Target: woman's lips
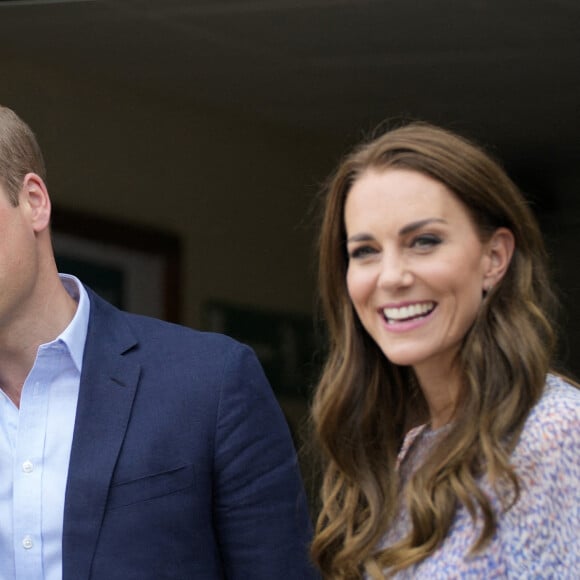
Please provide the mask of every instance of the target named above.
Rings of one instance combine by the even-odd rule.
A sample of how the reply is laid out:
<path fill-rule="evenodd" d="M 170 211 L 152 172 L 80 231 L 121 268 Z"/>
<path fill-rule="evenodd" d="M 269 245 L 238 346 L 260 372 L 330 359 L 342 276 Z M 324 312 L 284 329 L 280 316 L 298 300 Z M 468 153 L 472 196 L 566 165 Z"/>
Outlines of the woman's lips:
<path fill-rule="evenodd" d="M 408 322 L 426 317 L 435 309 L 436 303 L 432 301 L 424 301 L 397 306 L 387 306 L 382 309 L 382 313 L 384 318 L 388 324 L 395 324 L 403 322 Z"/>

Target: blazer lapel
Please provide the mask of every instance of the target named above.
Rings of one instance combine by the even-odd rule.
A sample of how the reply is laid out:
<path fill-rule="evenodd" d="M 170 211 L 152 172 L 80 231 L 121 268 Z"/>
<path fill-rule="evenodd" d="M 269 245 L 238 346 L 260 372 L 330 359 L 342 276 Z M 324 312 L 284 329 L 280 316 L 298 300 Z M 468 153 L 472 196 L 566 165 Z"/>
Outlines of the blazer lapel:
<path fill-rule="evenodd" d="M 63 580 L 83 580 L 89 577 L 91 564 L 104 512 L 111 478 L 126 431 L 140 373 L 140 365 L 132 360 L 129 352 L 137 343 L 125 321 L 124 315 L 89 291 L 91 302 L 91 311 L 83 364 L 70 460 L 65 502 L 63 538 Z"/>

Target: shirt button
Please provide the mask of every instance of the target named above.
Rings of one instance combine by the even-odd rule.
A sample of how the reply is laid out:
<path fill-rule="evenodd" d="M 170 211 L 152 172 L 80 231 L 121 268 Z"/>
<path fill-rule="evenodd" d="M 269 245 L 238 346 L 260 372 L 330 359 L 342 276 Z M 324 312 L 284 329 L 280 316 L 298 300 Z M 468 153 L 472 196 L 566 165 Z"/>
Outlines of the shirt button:
<path fill-rule="evenodd" d="M 31 549 L 33 546 L 33 541 L 31 537 L 32 536 L 25 536 L 22 541 L 22 546 L 25 547 L 23 548 L 28 550 Z"/>
<path fill-rule="evenodd" d="M 30 460 L 26 460 L 22 465 L 22 471 L 25 473 L 30 473 L 34 470 L 34 466 L 32 462 Z"/>

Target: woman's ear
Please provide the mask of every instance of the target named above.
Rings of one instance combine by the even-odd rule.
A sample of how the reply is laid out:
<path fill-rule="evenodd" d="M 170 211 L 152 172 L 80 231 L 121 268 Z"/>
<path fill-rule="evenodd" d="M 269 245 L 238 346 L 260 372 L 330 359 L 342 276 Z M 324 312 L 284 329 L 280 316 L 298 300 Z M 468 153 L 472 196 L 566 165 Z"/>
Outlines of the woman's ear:
<path fill-rule="evenodd" d="M 515 240 L 512 232 L 508 228 L 502 227 L 496 230 L 486 244 L 486 266 L 484 274 L 482 291 L 486 292 L 501 281 L 507 270 L 511 261 L 515 247 Z"/>
<path fill-rule="evenodd" d="M 34 231 L 38 233 L 48 228 L 50 222 L 51 208 L 51 204 L 47 188 L 42 178 L 34 173 L 29 173 L 24 176 L 22 191 L 20 193 L 20 203 L 26 204 Z"/>

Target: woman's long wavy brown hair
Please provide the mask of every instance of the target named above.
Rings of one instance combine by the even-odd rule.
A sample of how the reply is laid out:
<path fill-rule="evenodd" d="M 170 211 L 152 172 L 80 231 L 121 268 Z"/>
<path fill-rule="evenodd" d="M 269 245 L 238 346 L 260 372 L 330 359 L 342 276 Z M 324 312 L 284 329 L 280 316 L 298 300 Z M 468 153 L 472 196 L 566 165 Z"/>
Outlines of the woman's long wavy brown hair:
<path fill-rule="evenodd" d="M 329 333 L 329 354 L 313 401 L 313 419 L 324 462 L 322 505 L 312 549 L 313 557 L 327 579 L 360 579 L 364 571 L 379 579 L 427 558 L 447 535 L 458 503 L 465 505 L 474 521 L 481 517 L 481 533 L 472 550 L 481 549 L 495 532 L 497 515 L 477 482 L 484 473 L 495 486 L 507 510 L 519 496 L 518 478 L 508 460 L 529 412 L 541 395 L 555 346 L 555 333 L 551 324 L 555 300 L 550 288 L 545 250 L 539 228 L 523 196 L 498 163 L 476 145 L 454 133 L 423 123 L 413 123 L 392 130 L 356 149 L 346 157 L 328 183 L 319 246 L 319 281 L 322 307 Z M 396 458 L 406 431 L 411 426 L 428 419 L 426 404 L 412 369 L 391 364 L 361 326 L 347 293 L 346 278 L 348 263 L 344 222 L 344 203 L 355 180 L 368 169 L 383 170 L 390 168 L 412 169 L 442 182 L 466 206 L 483 241 L 498 227 L 510 228 L 515 238 L 515 250 L 507 273 L 482 303 L 478 316 L 466 337 L 458 360 L 463 382 L 452 425 L 444 441 L 410 480 L 405 495 L 413 526 L 407 537 L 383 550 L 376 549 L 396 512 L 399 492 Z"/>

